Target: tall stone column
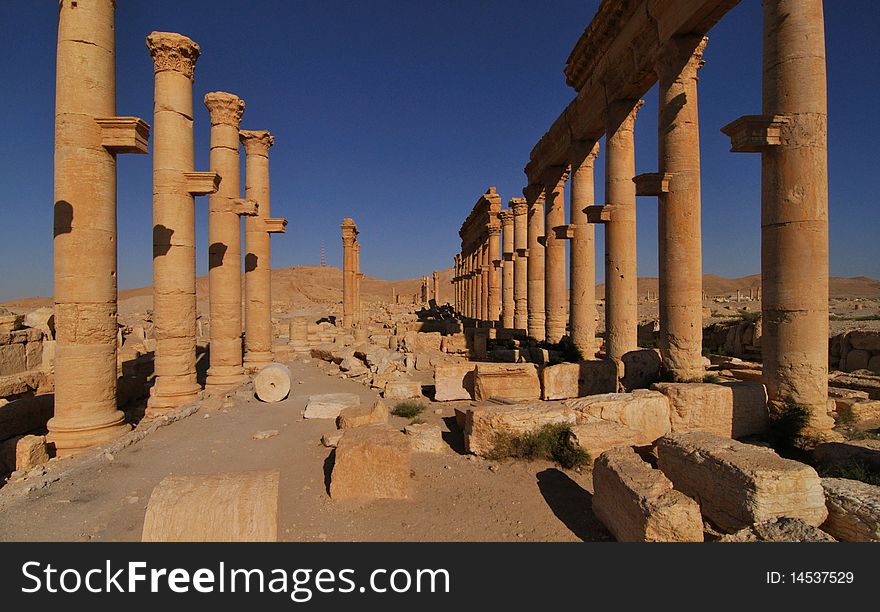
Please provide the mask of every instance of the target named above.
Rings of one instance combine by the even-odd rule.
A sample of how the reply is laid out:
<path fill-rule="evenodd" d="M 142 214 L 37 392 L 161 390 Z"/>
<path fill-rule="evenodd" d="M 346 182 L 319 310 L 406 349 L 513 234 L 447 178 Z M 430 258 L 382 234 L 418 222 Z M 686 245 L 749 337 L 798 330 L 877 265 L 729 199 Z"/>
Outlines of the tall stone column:
<path fill-rule="evenodd" d="M 572 166 L 569 220 L 572 232 L 570 247 L 570 330 L 572 342 L 585 360 L 594 358 L 596 351 L 595 249 L 595 233 L 593 225 L 589 223 L 584 209 L 594 205 L 594 163 L 599 151 L 599 143 L 581 143 Z"/>
<path fill-rule="evenodd" d="M 358 230 L 352 218 L 344 218 L 341 227 L 343 247 L 343 328 L 353 328 L 356 319 L 356 276 L 355 247 Z"/>
<path fill-rule="evenodd" d="M 56 337 L 54 417 L 48 422 L 49 441 L 55 445 L 57 456 L 67 456 L 106 442 L 130 429 L 117 407 L 117 308 L 116 155 L 122 153 L 146 153 L 149 125 L 134 117 L 116 117 L 114 0 L 65 0 L 60 3 L 57 50 L 54 173 L 54 292 Z"/>
<path fill-rule="evenodd" d="M 253 372 L 275 361 L 272 347 L 273 333 L 271 314 L 271 255 L 270 234 L 283 232 L 288 220 L 282 218 L 274 219 L 270 217 L 269 149 L 274 145 L 275 139 L 268 131 L 241 131 L 239 137 L 246 152 L 246 199 L 258 202 L 258 216 L 245 218 L 245 352 L 244 365 L 247 371 Z"/>
<path fill-rule="evenodd" d="M 148 402 L 147 416 L 158 416 L 168 410 L 195 401 L 201 389 L 196 377 L 196 269 L 194 196 L 215 193 L 220 179 L 216 173 L 194 173 L 193 96 L 192 91 L 195 64 L 200 54 L 199 46 L 189 38 L 176 33 L 154 32 L 147 39 L 147 46 L 153 59 L 155 75 L 153 179 L 153 318 L 156 346 L 154 359 L 155 379 Z"/>
<path fill-rule="evenodd" d="M 526 188 L 525 192 L 528 209 L 528 219 L 527 236 L 528 240 L 527 279 L 528 320 L 527 325 L 528 335 L 541 342 L 545 339 L 545 272 L 543 236 L 545 231 L 544 202 L 543 186 L 537 185 Z"/>
<path fill-rule="evenodd" d="M 469 318 L 475 320 L 479 318 L 479 299 L 478 288 L 479 274 L 477 260 L 477 253 L 476 246 L 472 244 L 470 253 L 468 257 L 469 269 L 468 273 L 469 279 L 468 283 L 469 295 L 468 303 L 469 309 Z"/>
<path fill-rule="evenodd" d="M 489 234 L 487 254 L 488 262 L 488 313 L 487 320 L 494 323 L 499 321 L 501 312 L 501 287 L 500 278 L 501 256 L 501 236 L 502 226 L 498 219 L 491 219 L 488 229 Z"/>
<path fill-rule="evenodd" d="M 565 223 L 565 184 L 569 175 L 568 168 L 556 168 L 546 182 L 545 195 L 545 339 L 552 343 L 559 343 L 566 334 L 567 312 L 567 298 L 565 256 L 565 238 L 558 235 L 557 230 L 562 230 Z"/>
<path fill-rule="evenodd" d="M 355 273 L 354 292 L 354 318 L 353 318 L 355 326 L 360 326 L 362 321 L 361 292 L 361 284 L 363 276 L 360 269 L 360 245 L 359 240 L 355 240 L 354 249 L 354 269 Z"/>
<path fill-rule="evenodd" d="M 659 173 L 668 183 L 657 191 L 659 208 L 658 220 L 660 345 L 664 368 L 675 381 L 702 381 L 704 370 L 702 363 L 702 274 L 700 157 L 697 71 L 702 65 L 702 55 L 707 39 L 699 37 L 678 37 L 670 41 L 659 56 L 656 66 L 659 82 Z"/>
<path fill-rule="evenodd" d="M 440 285 L 439 272 L 435 270 L 432 274 L 432 288 L 435 301 L 439 304 L 440 303 L 440 299 L 439 295 L 440 291 Z"/>
<path fill-rule="evenodd" d="M 223 391 L 244 381 L 242 341 L 241 250 L 241 223 L 239 216 L 256 214 L 256 205 L 240 199 L 239 126 L 245 103 L 235 95 L 223 92 L 212 92 L 205 95 L 205 104 L 211 115 L 211 145 L 210 158 L 211 170 L 220 174 L 221 183 L 217 192 L 210 197 L 209 230 L 210 365 L 205 388 L 210 392 Z"/>
<path fill-rule="evenodd" d="M 637 348 L 638 303 L 637 286 L 636 223 L 636 193 L 633 181 L 635 174 L 634 147 L 634 124 L 636 115 L 643 102 L 639 100 L 618 100 L 608 105 L 606 117 L 606 179 L 605 186 L 606 206 L 611 206 L 610 217 L 605 226 L 606 258 L 606 353 L 608 357 L 619 361 L 625 353 Z"/>
<path fill-rule="evenodd" d="M 745 116 L 722 130 L 732 137 L 733 150 L 762 153 L 762 275 L 761 283 L 763 380 L 767 388 L 771 413 L 777 415 L 801 406 L 809 411 L 808 436 L 833 428 L 833 420 L 827 415 L 828 323 L 828 274 L 827 92 L 823 5 L 821 0 L 764 0 L 763 116 Z"/>
<path fill-rule="evenodd" d="M 510 329 L 514 327 L 514 313 L 515 309 L 514 294 L 514 268 L 515 264 L 514 237 L 514 224 L 513 211 L 509 209 L 501 212 L 500 217 L 502 228 L 502 300 L 501 323 L 503 328 Z"/>
<path fill-rule="evenodd" d="M 514 248 L 516 252 L 514 263 L 514 328 L 524 330 L 528 329 L 528 204 L 524 198 L 510 199 L 509 206 L 513 212 L 513 222 Z"/>
<path fill-rule="evenodd" d="M 486 322 L 490 321 L 490 268 L 491 266 L 489 244 L 490 238 L 488 234 L 483 237 L 480 247 L 480 315 L 479 317 L 481 321 Z"/>

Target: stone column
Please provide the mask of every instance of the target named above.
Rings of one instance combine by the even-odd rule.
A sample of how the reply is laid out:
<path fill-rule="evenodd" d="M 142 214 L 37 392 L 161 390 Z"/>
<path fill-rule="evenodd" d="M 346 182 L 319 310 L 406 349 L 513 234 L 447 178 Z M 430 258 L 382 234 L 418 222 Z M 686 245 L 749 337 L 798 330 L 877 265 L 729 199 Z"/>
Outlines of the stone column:
<path fill-rule="evenodd" d="M 538 185 L 528 187 L 525 191 L 528 209 L 528 221 L 527 236 L 528 240 L 527 287 L 528 317 L 527 325 L 528 335 L 541 342 L 545 339 L 545 271 L 543 237 L 545 232 L 544 201 L 543 187 Z"/>
<path fill-rule="evenodd" d="M 476 256 L 476 248 L 473 244 L 469 247 L 468 264 L 468 317 L 475 320 L 478 318 L 478 309 L 479 298 L 477 290 L 478 280 L 478 276 Z"/>
<path fill-rule="evenodd" d="M 516 252 L 514 263 L 514 328 L 524 330 L 528 329 L 528 204 L 524 198 L 510 199 L 509 206 L 513 212 L 513 222 L 514 248 Z"/>
<path fill-rule="evenodd" d="M 697 88 L 697 71 L 702 65 L 702 55 L 707 39 L 698 36 L 673 38 L 658 56 L 656 67 L 659 83 L 659 173 L 664 182 L 663 188 L 657 190 L 659 213 L 658 221 L 660 346 L 665 371 L 676 381 L 702 381 L 704 370 L 702 363 L 702 298 L 701 203 L 699 127 Z"/>
<path fill-rule="evenodd" d="M 272 346 L 273 334 L 271 314 L 271 252 L 270 233 L 283 233 L 288 220 L 270 218 L 269 149 L 274 145 L 275 139 L 268 131 L 241 131 L 239 136 L 246 153 L 246 199 L 258 202 L 258 216 L 245 218 L 245 352 L 244 365 L 247 371 L 254 372 L 275 361 Z"/>
<path fill-rule="evenodd" d="M 545 193 L 545 298 L 545 339 L 552 343 L 559 343 L 566 334 L 567 312 L 567 298 L 565 256 L 565 238 L 559 236 L 557 232 L 565 229 L 565 183 L 569 177 L 568 168 L 555 168 L 546 182 Z"/>
<path fill-rule="evenodd" d="M 484 322 L 490 321 L 490 265 L 491 267 L 489 246 L 490 236 L 487 234 L 483 236 L 480 248 L 480 259 L 479 263 L 480 277 L 480 290 L 479 319 Z"/>
<path fill-rule="evenodd" d="M 244 381 L 242 340 L 241 251 L 241 222 L 239 216 L 256 214 L 256 206 L 240 199 L 239 123 L 244 110 L 244 102 L 235 95 L 223 92 L 212 92 L 205 95 L 205 104 L 211 115 L 211 149 L 210 156 L 211 170 L 220 174 L 221 183 L 217 192 L 210 197 L 209 232 L 210 361 L 205 390 L 211 392 L 223 391 Z"/>
<path fill-rule="evenodd" d="M 57 50 L 54 173 L 54 293 L 56 336 L 54 417 L 48 422 L 49 441 L 55 445 L 57 456 L 68 456 L 108 441 L 130 429 L 117 407 L 116 155 L 122 153 L 146 153 L 149 125 L 134 117 L 116 117 L 115 69 L 115 2 L 111 0 L 65 0 L 60 3 Z"/>
<path fill-rule="evenodd" d="M 195 401 L 201 389 L 196 377 L 196 269 L 194 196 L 215 193 L 220 179 L 216 173 L 194 173 L 193 99 L 192 95 L 194 68 L 200 53 L 199 46 L 189 38 L 176 33 L 154 32 L 147 39 L 147 46 L 153 59 L 155 75 L 153 181 L 153 319 L 156 344 L 154 361 L 155 379 L 148 402 L 147 416 L 157 416 L 168 410 Z"/>
<path fill-rule="evenodd" d="M 308 331 L 308 318 L 300 316 L 290 319 L 289 324 L 289 347 L 294 353 L 301 354 L 306 354 L 309 352 Z"/>
<path fill-rule="evenodd" d="M 343 327 L 349 329 L 353 327 L 356 319 L 356 288 L 355 247 L 358 230 L 352 218 L 344 218 L 341 227 L 343 246 Z"/>
<path fill-rule="evenodd" d="M 354 292 L 354 315 L 353 322 L 356 327 L 360 326 L 362 321 L 361 292 L 361 284 L 363 276 L 360 270 L 360 245 L 359 240 L 356 240 L 354 246 L 354 269 L 355 273 Z"/>
<path fill-rule="evenodd" d="M 593 225 L 588 222 L 584 208 L 594 205 L 594 163 L 599 151 L 599 143 L 579 143 L 572 167 L 570 203 L 570 223 L 572 236 L 570 246 L 570 331 L 572 342 L 584 359 L 594 359 L 596 351 L 595 252 L 595 233 Z"/>
<path fill-rule="evenodd" d="M 501 212 L 500 217 L 502 228 L 502 300 L 501 323 L 503 328 L 510 329 L 514 327 L 514 313 L 515 309 L 514 294 L 514 267 L 515 263 L 514 240 L 514 224 L 513 211 L 509 209 Z"/>
<path fill-rule="evenodd" d="M 637 284 L 636 223 L 636 194 L 634 181 L 635 171 L 633 130 L 636 115 L 643 102 L 639 100 L 618 100 L 608 106 L 606 116 L 606 178 L 605 189 L 606 205 L 611 207 L 610 217 L 605 226 L 606 258 L 605 278 L 606 282 L 606 353 L 608 357 L 619 361 L 625 353 L 637 348 L 638 303 Z"/>
<path fill-rule="evenodd" d="M 432 289 L 435 301 L 439 304 L 440 302 L 439 292 L 440 286 L 439 272 L 435 270 L 432 274 Z"/>
<path fill-rule="evenodd" d="M 500 278 L 501 256 L 501 238 L 502 226 L 498 219 L 491 219 L 488 229 L 489 234 L 488 243 L 488 315 L 487 320 L 493 323 L 499 322 L 501 311 L 501 287 Z"/>

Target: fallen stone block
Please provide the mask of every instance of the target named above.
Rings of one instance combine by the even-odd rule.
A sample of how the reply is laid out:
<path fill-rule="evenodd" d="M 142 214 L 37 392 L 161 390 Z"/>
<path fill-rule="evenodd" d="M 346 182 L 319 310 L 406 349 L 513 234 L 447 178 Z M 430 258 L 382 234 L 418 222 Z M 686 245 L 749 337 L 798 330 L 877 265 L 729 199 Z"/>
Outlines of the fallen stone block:
<path fill-rule="evenodd" d="M 872 440 L 854 440 L 843 442 L 829 442 L 817 445 L 813 450 L 813 456 L 816 463 L 826 468 L 840 467 L 855 464 L 863 465 L 867 469 L 880 472 L 880 440 Z"/>
<path fill-rule="evenodd" d="M 723 536 L 718 539 L 719 542 L 836 542 L 835 538 L 820 529 L 806 523 L 800 519 L 785 517 L 777 517 L 777 518 L 757 524 Z"/>
<path fill-rule="evenodd" d="M 455 334 L 448 336 L 443 336 L 441 343 L 441 350 L 446 353 L 451 354 L 456 354 L 465 355 L 469 352 L 467 340 L 465 334 Z"/>
<path fill-rule="evenodd" d="M 318 418 L 337 418 L 344 409 L 351 407 L 360 405 L 360 399 L 358 395 L 350 393 L 334 393 L 332 394 L 322 394 L 310 396 L 307 404 L 303 413 L 303 418 L 309 419 Z"/>
<path fill-rule="evenodd" d="M 537 400 L 541 399 L 541 386 L 537 374 L 537 370 L 533 364 L 502 364 L 480 363 L 476 367 L 474 378 L 474 400 L 479 401 L 486 401 L 490 399 L 499 399 L 524 402 Z"/>
<path fill-rule="evenodd" d="M 280 470 L 207 475 L 167 476 L 154 488 L 147 506 L 142 538 L 143 542 L 264 542 L 277 541 L 278 497 Z"/>
<path fill-rule="evenodd" d="M 580 369 L 578 382 L 579 382 L 578 396 L 582 396 L 610 393 L 615 393 L 618 389 L 617 364 L 611 360 L 585 360 L 578 363 Z"/>
<path fill-rule="evenodd" d="M 640 458 L 631 448 L 624 447 L 610 450 L 600 455 L 594 464 L 592 509 L 597 518 L 605 525 L 619 542 L 703 542 L 703 524 L 698 503 L 673 488 L 672 482 L 659 470 L 654 469 Z"/>
<path fill-rule="evenodd" d="M 621 384 L 626 391 L 649 388 L 652 384 L 659 382 L 662 362 L 659 351 L 652 349 L 640 349 L 625 353 L 622 358 L 623 373 L 621 377 Z"/>
<path fill-rule="evenodd" d="M 422 385 L 417 381 L 390 381 L 386 383 L 383 393 L 383 397 L 387 399 L 398 400 L 405 399 L 418 398 L 422 396 Z"/>
<path fill-rule="evenodd" d="M 766 386 L 759 382 L 738 381 L 719 383 L 723 386 L 730 388 L 732 392 L 733 414 L 731 433 L 732 437 L 740 438 L 748 436 L 766 434 L 768 426 L 768 415 Z"/>
<path fill-rule="evenodd" d="M 260 400 L 264 402 L 274 403 L 282 400 L 288 396 L 291 386 L 291 374 L 287 366 L 277 363 L 272 363 L 262 368 L 257 374 L 254 379 L 254 388 L 256 397 Z"/>
<path fill-rule="evenodd" d="M 334 465 L 331 476 L 330 495 L 333 499 L 406 499 L 409 495 L 411 475 L 411 452 L 410 443 L 403 433 L 386 427 L 374 426 L 346 430 L 336 447 Z"/>
<path fill-rule="evenodd" d="M 874 429 L 880 427 L 880 400 L 860 399 L 856 399 L 851 401 L 839 401 L 835 402 L 836 409 L 838 414 L 839 420 L 859 430 Z"/>
<path fill-rule="evenodd" d="M 337 425 L 338 429 L 348 429 L 378 424 L 383 424 L 387 422 L 389 415 L 389 410 L 384 401 L 378 399 L 371 405 L 362 405 L 349 407 L 342 410 L 337 419 Z"/>
<path fill-rule="evenodd" d="M 434 371 L 435 393 L 435 401 L 441 401 L 469 400 L 473 399 L 474 387 L 475 363 L 468 362 L 461 364 L 436 364 Z"/>
<path fill-rule="evenodd" d="M 44 428 L 54 412 L 54 395 L 38 395 L 37 396 L 20 398 L 0 406 L 0 439 L 5 439 Z"/>
<path fill-rule="evenodd" d="M 322 445 L 329 448 L 336 448 L 336 447 L 344 432 L 342 430 L 338 430 L 331 433 L 324 434 L 321 439 Z"/>
<path fill-rule="evenodd" d="M 828 517 L 820 479 L 814 468 L 799 462 L 781 458 L 771 449 L 749 445 L 721 436 L 704 432 L 671 433 L 657 441 L 660 468 L 676 488 L 699 502 L 703 515 L 723 530 L 734 531 L 781 516 L 799 518 L 811 525 L 818 527 Z"/>
<path fill-rule="evenodd" d="M 442 431 L 440 426 L 427 423 L 407 425 L 404 429 L 404 432 L 411 446 L 412 451 L 417 452 L 424 452 L 437 453 L 446 451 L 449 447 L 442 438 Z"/>
<path fill-rule="evenodd" d="M 637 446 L 642 437 L 639 432 L 619 423 L 597 419 L 595 420 L 572 426 L 568 442 L 573 447 L 579 447 L 590 455 L 591 459 L 595 460 L 603 452 L 619 447 L 626 447 Z"/>
<path fill-rule="evenodd" d="M 670 423 L 672 432 L 704 431 L 732 438 L 733 424 L 733 392 L 730 387 L 707 383 L 656 383 L 651 388 L 664 394 L 668 398 L 670 407 Z"/>
<path fill-rule="evenodd" d="M 823 478 L 822 482 L 828 511 L 828 517 L 822 528 L 838 540 L 850 542 L 880 541 L 880 487 L 855 480 L 839 478 Z"/>
<path fill-rule="evenodd" d="M 564 406 L 536 404 L 527 405 L 485 406 L 467 409 L 464 430 L 465 445 L 467 452 L 483 456 L 491 454 L 500 438 L 507 436 L 524 434 L 538 429 L 547 424 L 565 423 L 573 425 L 576 421 L 576 416 L 573 410 Z"/>
<path fill-rule="evenodd" d="M 640 389 L 630 393 L 612 393 L 590 396 L 567 401 L 565 405 L 576 411 L 578 423 L 582 423 L 599 419 L 618 423 L 638 432 L 640 436 L 636 442 L 637 445 L 648 445 L 670 431 L 670 410 L 668 400 L 663 394 L 656 391 Z"/>
<path fill-rule="evenodd" d="M 563 363 L 542 368 L 540 372 L 541 387 L 542 391 L 541 396 L 542 400 L 558 400 L 579 397 L 579 388 L 580 366 L 576 363 Z"/>

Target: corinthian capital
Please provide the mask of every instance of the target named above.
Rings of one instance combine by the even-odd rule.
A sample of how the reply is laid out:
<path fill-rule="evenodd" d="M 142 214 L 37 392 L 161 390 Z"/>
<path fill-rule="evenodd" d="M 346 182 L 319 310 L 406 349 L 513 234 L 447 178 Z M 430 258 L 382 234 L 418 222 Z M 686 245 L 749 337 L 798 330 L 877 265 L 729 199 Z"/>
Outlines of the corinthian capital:
<path fill-rule="evenodd" d="M 200 54 L 200 49 L 199 45 L 187 37 L 177 33 L 165 32 L 153 32 L 146 38 L 146 43 L 154 63 L 154 72 L 171 71 L 180 73 L 192 79 L 196 62 Z"/>
<path fill-rule="evenodd" d="M 275 137 L 267 131 L 258 131 L 242 130 L 240 133 L 240 140 L 244 147 L 247 155 L 257 155 L 268 156 L 268 150 L 275 144 Z"/>
<path fill-rule="evenodd" d="M 698 70 L 704 65 L 703 54 L 708 42 L 708 37 L 697 35 L 684 35 L 673 37 L 662 47 L 655 60 L 655 70 L 660 80 L 667 83 L 680 80 L 696 79 Z"/>
<path fill-rule="evenodd" d="M 233 94 L 222 92 L 211 92 L 205 95 L 204 101 L 205 105 L 209 111 L 212 125 L 223 124 L 229 125 L 238 129 L 245 108 L 245 104 L 243 100 Z"/>

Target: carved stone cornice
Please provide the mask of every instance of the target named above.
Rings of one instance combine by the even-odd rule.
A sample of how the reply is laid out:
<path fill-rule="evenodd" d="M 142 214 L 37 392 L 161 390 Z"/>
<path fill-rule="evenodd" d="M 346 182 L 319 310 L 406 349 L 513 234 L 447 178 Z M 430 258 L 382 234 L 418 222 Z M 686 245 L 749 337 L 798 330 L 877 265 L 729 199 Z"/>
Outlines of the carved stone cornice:
<path fill-rule="evenodd" d="M 261 131 L 241 130 L 239 134 L 239 138 L 245 149 L 246 154 L 251 155 L 257 155 L 268 156 L 268 152 L 275 142 L 275 138 L 269 131 Z"/>
<path fill-rule="evenodd" d="M 200 46 L 187 37 L 177 33 L 167 32 L 153 32 L 146 38 L 146 44 L 153 60 L 155 73 L 166 71 L 178 72 L 193 80 L 195 64 L 200 54 Z"/>
<path fill-rule="evenodd" d="M 238 129 L 245 109 L 245 104 L 243 100 L 236 95 L 224 92 L 210 92 L 205 95 L 204 102 L 210 114 L 212 125 L 223 124 L 232 126 Z"/>

